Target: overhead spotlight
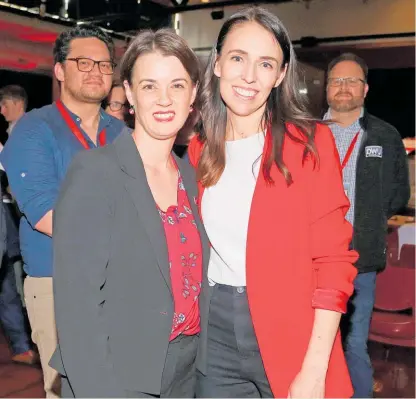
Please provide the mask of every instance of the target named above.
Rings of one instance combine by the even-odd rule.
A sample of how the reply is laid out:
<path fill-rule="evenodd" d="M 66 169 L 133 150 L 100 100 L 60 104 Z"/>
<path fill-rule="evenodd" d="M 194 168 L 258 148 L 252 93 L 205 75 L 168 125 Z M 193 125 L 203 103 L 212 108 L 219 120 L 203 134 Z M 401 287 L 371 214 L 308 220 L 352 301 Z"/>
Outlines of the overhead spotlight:
<path fill-rule="evenodd" d="M 46 0 L 41 0 L 41 2 L 39 8 L 39 13 L 40 17 L 44 17 L 46 13 Z"/>
<path fill-rule="evenodd" d="M 211 14 L 211 18 L 214 20 L 220 20 L 224 18 L 224 11 L 222 10 L 215 10 L 217 11 L 212 11 Z"/>
<path fill-rule="evenodd" d="M 173 5 L 176 6 L 186 6 L 188 2 L 188 0 L 170 0 Z"/>
<path fill-rule="evenodd" d="M 62 5 L 60 9 L 59 14 L 61 18 L 65 18 L 67 19 L 69 15 L 68 16 L 69 1 L 71 0 L 63 0 Z"/>

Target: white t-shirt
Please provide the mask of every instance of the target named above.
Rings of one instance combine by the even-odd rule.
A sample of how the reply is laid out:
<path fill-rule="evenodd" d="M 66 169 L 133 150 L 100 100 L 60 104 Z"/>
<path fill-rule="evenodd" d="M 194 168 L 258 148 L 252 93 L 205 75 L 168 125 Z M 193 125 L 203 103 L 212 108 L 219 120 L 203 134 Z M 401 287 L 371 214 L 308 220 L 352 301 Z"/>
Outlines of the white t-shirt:
<path fill-rule="evenodd" d="M 261 162 L 261 157 L 264 145 L 264 133 L 259 133 L 244 139 L 226 142 L 226 164 L 225 169 L 216 185 L 205 189 L 202 200 L 201 209 L 205 228 L 211 244 L 211 255 L 208 270 L 208 277 L 212 285 L 216 283 L 234 286 L 246 286 L 246 245 L 248 224 L 252 200 Z"/>

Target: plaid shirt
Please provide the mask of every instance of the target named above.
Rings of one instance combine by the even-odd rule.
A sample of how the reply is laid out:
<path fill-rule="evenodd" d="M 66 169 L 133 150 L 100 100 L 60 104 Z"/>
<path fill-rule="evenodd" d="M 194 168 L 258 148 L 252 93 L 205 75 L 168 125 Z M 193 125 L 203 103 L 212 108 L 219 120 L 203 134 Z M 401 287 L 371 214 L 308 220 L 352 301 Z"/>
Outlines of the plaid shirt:
<path fill-rule="evenodd" d="M 356 188 L 356 168 L 359 151 L 363 135 L 363 131 L 358 120 L 363 116 L 363 108 L 360 115 L 360 116 L 354 123 L 347 127 L 343 127 L 335 123 L 330 125 L 329 126 L 334 136 L 341 163 L 342 163 L 350 145 L 357 132 L 360 132 L 351 156 L 343 170 L 343 182 L 346 193 L 351 205 L 346 217 L 346 218 L 353 226 L 354 222 L 355 194 Z M 324 120 L 331 119 L 330 110 L 324 115 Z"/>

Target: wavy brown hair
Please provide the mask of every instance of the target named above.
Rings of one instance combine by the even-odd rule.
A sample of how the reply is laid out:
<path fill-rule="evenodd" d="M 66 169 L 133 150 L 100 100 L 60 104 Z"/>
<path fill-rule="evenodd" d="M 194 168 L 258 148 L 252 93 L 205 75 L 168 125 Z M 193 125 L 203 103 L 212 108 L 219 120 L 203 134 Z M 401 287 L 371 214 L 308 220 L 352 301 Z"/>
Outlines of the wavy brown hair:
<path fill-rule="evenodd" d="M 303 160 L 310 154 L 315 162 L 319 161 L 318 156 L 314 143 L 316 121 L 307 110 L 306 100 L 299 92 L 300 86 L 297 63 L 295 53 L 287 32 L 281 21 L 275 15 L 260 7 L 253 6 L 245 8 L 231 16 L 223 25 L 219 33 L 217 41 L 211 52 L 205 73 L 201 95 L 203 128 L 199 137 L 204 147 L 198 164 L 197 177 L 206 188 L 217 183 L 225 168 L 225 148 L 227 117 L 227 109 L 221 97 L 219 86 L 219 79 L 214 73 L 214 68 L 228 34 L 235 26 L 248 22 L 256 22 L 272 34 L 281 47 L 283 54 L 282 68 L 287 67 L 286 75 L 281 83 L 277 88 L 273 88 L 267 100 L 261 126 L 270 130 L 272 136 L 266 135 L 265 157 L 262 169 L 263 176 L 268 183 L 273 184 L 271 169 L 274 163 L 285 178 L 288 185 L 292 184 L 292 175 L 283 161 L 283 145 L 286 138 L 302 144 L 305 148 Z M 294 136 L 287 128 L 287 124 L 292 124 L 301 132 L 302 138 Z"/>

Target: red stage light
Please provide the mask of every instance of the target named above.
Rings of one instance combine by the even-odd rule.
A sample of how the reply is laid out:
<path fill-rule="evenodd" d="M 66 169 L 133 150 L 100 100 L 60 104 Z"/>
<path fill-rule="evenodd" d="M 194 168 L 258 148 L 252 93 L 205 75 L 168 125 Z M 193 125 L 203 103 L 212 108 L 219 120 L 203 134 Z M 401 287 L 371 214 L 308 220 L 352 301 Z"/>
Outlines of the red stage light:
<path fill-rule="evenodd" d="M 7 68 L 27 71 L 34 70 L 37 68 L 37 63 L 33 62 L 27 61 L 20 62 L 8 59 L 0 59 L 0 68 Z"/>

